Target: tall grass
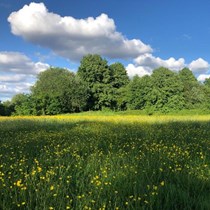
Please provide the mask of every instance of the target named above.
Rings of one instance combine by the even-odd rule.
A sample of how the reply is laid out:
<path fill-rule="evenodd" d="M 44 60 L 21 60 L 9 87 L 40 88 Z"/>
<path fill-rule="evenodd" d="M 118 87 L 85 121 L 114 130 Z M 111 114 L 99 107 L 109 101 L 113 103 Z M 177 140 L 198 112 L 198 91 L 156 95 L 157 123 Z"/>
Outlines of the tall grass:
<path fill-rule="evenodd" d="M 6 210 L 15 209 L 42 210 L 53 209 L 73 209 L 77 210 L 86 209 L 138 209 L 210 209 L 210 116 L 204 116 L 113 116 L 86 116 L 28 117 L 0 118 L 0 209 Z"/>

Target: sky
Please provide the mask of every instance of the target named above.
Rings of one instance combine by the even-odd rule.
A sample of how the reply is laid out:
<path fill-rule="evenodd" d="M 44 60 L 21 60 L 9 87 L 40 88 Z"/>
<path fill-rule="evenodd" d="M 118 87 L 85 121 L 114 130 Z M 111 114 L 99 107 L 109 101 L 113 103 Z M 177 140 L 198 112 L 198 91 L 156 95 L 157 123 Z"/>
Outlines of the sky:
<path fill-rule="evenodd" d="M 109 63 L 120 62 L 124 65 L 128 74 L 131 78 L 135 75 L 143 76 L 152 74 L 153 70 L 161 66 L 165 67 L 177 72 L 186 67 L 190 69 L 201 83 L 210 76 L 210 4 L 209 0 L 131 0 L 58 0 L 29 1 L 27 0 L 0 0 L 0 101 L 10 100 L 15 95 L 19 93 L 29 93 L 31 87 L 35 82 L 39 73 L 51 67 L 60 67 L 69 69 L 71 71 L 76 72 L 83 56 L 87 54 L 98 54 L 105 58 Z"/>

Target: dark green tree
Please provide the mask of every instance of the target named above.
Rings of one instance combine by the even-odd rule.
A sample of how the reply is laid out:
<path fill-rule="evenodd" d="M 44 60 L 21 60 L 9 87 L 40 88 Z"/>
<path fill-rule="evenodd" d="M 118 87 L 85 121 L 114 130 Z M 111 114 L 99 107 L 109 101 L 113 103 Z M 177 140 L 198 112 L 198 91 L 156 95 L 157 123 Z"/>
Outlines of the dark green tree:
<path fill-rule="evenodd" d="M 111 83 L 112 95 L 112 99 L 111 108 L 115 110 L 125 110 L 126 108 L 127 101 L 126 97 L 127 89 L 127 85 L 129 84 L 129 80 L 130 81 L 125 68 L 121 63 L 117 62 L 118 63 L 114 63 L 109 66 L 111 75 Z"/>
<path fill-rule="evenodd" d="M 5 110 L 4 106 L 0 100 L 0 116 L 4 116 L 5 114 Z"/>
<path fill-rule="evenodd" d="M 178 74 L 166 68 L 160 67 L 162 68 L 155 69 L 152 74 L 151 76 L 152 82 L 152 86 L 153 88 L 151 93 L 150 96 L 152 102 L 155 106 L 156 110 L 166 111 L 167 112 L 171 110 L 178 110 L 183 109 L 184 105 L 183 86 Z M 155 97 L 155 102 L 154 100 Z"/>
<path fill-rule="evenodd" d="M 2 103 L 4 107 L 4 112 L 5 116 L 11 116 L 14 111 L 14 105 L 10 102 L 12 101 L 8 100 Z"/>
<path fill-rule="evenodd" d="M 88 109 L 93 110 L 100 110 L 104 108 L 104 107 L 111 108 L 112 104 L 113 95 L 112 92 L 113 92 L 111 82 L 111 73 L 110 69 L 106 60 L 101 58 L 101 56 L 97 55 L 92 55 L 88 55 L 83 57 L 83 59 L 81 60 L 79 68 L 77 73 L 80 78 L 86 82 L 89 88 Z"/>
<path fill-rule="evenodd" d="M 129 78 L 126 71 L 125 67 L 120 63 L 119 62 L 117 63 L 111 64 L 109 67 L 111 71 L 111 81 L 112 87 L 116 88 L 120 88 L 127 85 L 129 82 Z"/>

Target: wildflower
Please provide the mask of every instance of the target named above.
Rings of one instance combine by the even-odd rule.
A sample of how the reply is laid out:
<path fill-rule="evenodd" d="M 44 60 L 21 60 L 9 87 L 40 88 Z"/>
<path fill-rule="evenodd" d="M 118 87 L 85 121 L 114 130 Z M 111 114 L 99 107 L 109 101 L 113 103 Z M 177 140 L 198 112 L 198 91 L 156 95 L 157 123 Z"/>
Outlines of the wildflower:
<path fill-rule="evenodd" d="M 154 185 L 153 188 L 155 190 L 159 189 L 158 188 L 158 187 Z"/>
<path fill-rule="evenodd" d="M 21 179 L 19 180 L 14 184 L 17 185 L 19 187 L 23 186 L 22 185 L 21 182 L 22 184 L 22 180 Z"/>
<path fill-rule="evenodd" d="M 41 173 L 42 169 L 41 167 L 37 167 L 39 173 L 40 171 Z"/>
<path fill-rule="evenodd" d="M 159 184 L 162 186 L 166 185 L 165 184 L 165 182 L 163 181 Z"/>

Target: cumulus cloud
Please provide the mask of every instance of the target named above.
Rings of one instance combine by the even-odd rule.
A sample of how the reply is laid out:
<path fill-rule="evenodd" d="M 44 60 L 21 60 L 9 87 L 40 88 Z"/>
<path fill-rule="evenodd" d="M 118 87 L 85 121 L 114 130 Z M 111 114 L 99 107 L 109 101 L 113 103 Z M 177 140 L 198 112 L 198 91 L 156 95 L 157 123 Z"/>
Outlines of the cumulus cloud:
<path fill-rule="evenodd" d="M 172 57 L 166 60 L 164 60 L 158 57 L 155 57 L 151 54 L 145 54 L 140 56 L 135 59 L 135 63 L 140 66 L 144 66 L 150 68 L 150 69 L 154 69 L 159 67 L 162 66 L 170 69 L 174 71 L 178 71 L 179 70 L 185 66 L 185 60 L 182 58 L 181 58 L 177 60 L 176 59 Z"/>
<path fill-rule="evenodd" d="M 127 65 L 126 70 L 128 74 L 128 76 L 132 78 L 133 77 L 137 75 L 141 77 L 145 76 L 146 75 L 151 75 L 151 71 L 152 72 L 150 68 L 148 68 L 141 66 L 136 66 L 133 64 L 128 64 L 128 67 Z"/>
<path fill-rule="evenodd" d="M 96 18 L 90 17 L 86 19 L 76 19 L 70 16 L 62 17 L 59 15 L 48 11 L 43 3 L 30 3 L 18 11 L 11 13 L 7 20 L 10 22 L 12 33 L 22 37 L 28 41 L 53 50 L 58 55 L 74 60 L 78 60 L 87 53 L 95 54 L 95 53 L 112 58 L 135 58 L 140 55 L 146 53 L 152 53 L 152 48 L 148 45 L 144 44 L 140 39 L 128 39 L 116 30 L 116 26 L 114 20 L 110 18 L 105 14 L 102 14 Z"/>
<path fill-rule="evenodd" d="M 183 58 L 179 58 L 177 61 L 176 59 L 172 57 L 166 60 L 162 59 L 158 57 L 155 57 L 151 54 L 146 53 L 146 54 L 138 56 L 134 61 L 135 65 L 131 64 L 129 64 L 126 68 L 129 76 L 131 77 L 135 75 L 143 76 L 146 75 L 150 75 L 154 69 L 161 67 L 164 67 L 174 71 L 178 71 L 182 69 L 187 65 L 185 65 L 185 61 Z"/>
<path fill-rule="evenodd" d="M 32 86 L 35 80 L 35 76 L 42 71 L 43 71 L 49 68 L 49 65 L 45 63 L 37 62 L 33 62 L 30 58 L 23 54 L 18 52 L 0 52 L 0 70 L 1 74 L 0 79 L 0 100 L 5 100 L 10 98 L 14 95 L 18 93 L 27 92 L 29 91 L 31 84 Z"/>
<path fill-rule="evenodd" d="M 210 74 L 200 74 L 197 79 L 198 81 L 203 82 L 208 78 L 210 78 Z"/>
<path fill-rule="evenodd" d="M 28 77 L 28 76 L 22 74 L 22 75 L 7 74 L 3 75 L 5 76 L 0 76 L 0 81 L 2 82 L 13 83 L 25 81 Z"/>
<path fill-rule="evenodd" d="M 129 64 L 126 68 L 129 76 L 132 77 L 136 75 L 142 76 L 151 74 L 153 70 L 160 67 L 164 67 L 176 72 L 180 71 L 181 70 L 186 67 L 190 69 L 194 74 L 198 76 L 198 80 L 203 81 L 205 76 L 208 75 L 207 73 L 210 67 L 210 64 L 202 58 L 198 58 L 197 60 L 193 60 L 190 64 L 185 63 L 185 62 L 184 58 L 180 58 L 176 60 L 176 59 L 172 57 L 168 59 L 165 60 L 158 57 L 155 57 L 151 54 L 146 53 L 146 54 L 138 56 L 134 61 L 135 65 L 133 64 Z"/>
<path fill-rule="evenodd" d="M 17 52 L 0 52 L 0 72 L 10 72 L 20 74 L 28 74 L 35 75 L 40 72 L 49 68 L 49 65 L 44 63 L 38 62 L 34 62 L 29 58 L 25 55 L 21 53 Z"/>
<path fill-rule="evenodd" d="M 201 58 L 197 58 L 199 59 L 192 61 L 189 65 L 189 67 L 191 70 L 192 71 L 195 73 L 197 73 L 202 74 L 207 72 L 210 66 L 210 64 L 208 62 Z"/>

